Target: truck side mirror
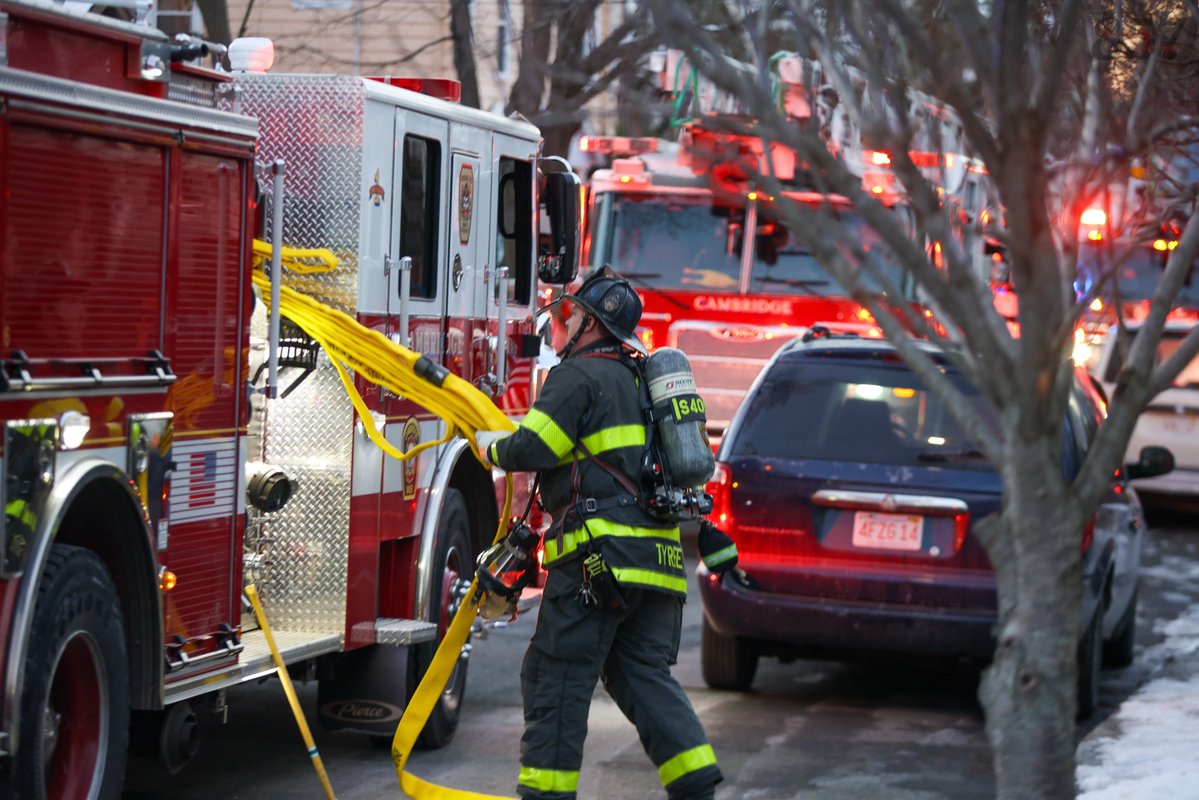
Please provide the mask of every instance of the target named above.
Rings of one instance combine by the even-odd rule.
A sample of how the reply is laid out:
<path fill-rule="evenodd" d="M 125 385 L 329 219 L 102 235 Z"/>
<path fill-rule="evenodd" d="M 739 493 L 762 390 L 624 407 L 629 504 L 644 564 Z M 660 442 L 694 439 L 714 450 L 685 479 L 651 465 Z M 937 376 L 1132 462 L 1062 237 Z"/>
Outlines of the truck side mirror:
<path fill-rule="evenodd" d="M 566 285 L 574 280 L 578 271 L 580 237 L 580 199 L 581 181 L 577 174 L 570 172 L 557 172 L 544 175 L 542 198 L 550 224 L 549 247 L 544 247 L 539 255 L 538 276 L 543 283 Z"/>
<path fill-rule="evenodd" d="M 1174 469 L 1175 461 L 1171 452 L 1166 448 L 1158 446 L 1147 446 L 1142 449 L 1138 461 L 1127 465 L 1127 475 L 1130 480 L 1157 476 L 1168 473 Z"/>

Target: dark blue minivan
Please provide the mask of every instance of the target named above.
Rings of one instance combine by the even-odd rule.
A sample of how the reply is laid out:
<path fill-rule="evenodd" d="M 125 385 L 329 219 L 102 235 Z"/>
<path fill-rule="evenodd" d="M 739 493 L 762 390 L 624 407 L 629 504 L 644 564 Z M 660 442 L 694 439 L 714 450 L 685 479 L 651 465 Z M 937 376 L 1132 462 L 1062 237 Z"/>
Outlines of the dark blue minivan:
<path fill-rule="evenodd" d="M 879 340 L 809 334 L 781 348 L 760 375 L 722 440 L 715 476 L 708 488 L 717 501 L 711 519 L 735 538 L 740 554 L 739 569 L 720 577 L 699 568 L 704 612 L 702 659 L 704 679 L 713 688 L 746 689 L 752 683 L 759 657 L 843 656 L 858 653 L 905 653 L 986 660 L 993 654 L 997 606 L 996 581 L 984 548 L 971 534 L 971 522 L 1000 509 L 1001 477 L 891 345 Z M 1080 714 L 1089 714 L 1096 705 L 1100 665 L 1122 666 L 1131 663 L 1136 611 L 1136 577 L 1146 525 L 1136 493 L 1118 476 L 1084 537 L 1084 635 L 1080 647 Z M 1061 465 L 1069 478 L 1075 473 L 1103 417 L 1101 396 L 1081 371 L 1069 401 Z M 932 345 L 923 345 L 986 417 L 988 405 Z M 1137 464 L 1130 470 L 1153 470 L 1153 464 Z"/>

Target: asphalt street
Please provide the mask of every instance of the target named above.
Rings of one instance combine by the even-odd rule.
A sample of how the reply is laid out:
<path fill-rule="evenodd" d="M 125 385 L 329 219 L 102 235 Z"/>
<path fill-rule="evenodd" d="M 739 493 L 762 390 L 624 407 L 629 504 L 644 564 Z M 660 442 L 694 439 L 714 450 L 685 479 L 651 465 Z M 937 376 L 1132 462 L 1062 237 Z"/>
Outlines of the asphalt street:
<path fill-rule="evenodd" d="M 686 607 L 682 647 L 676 673 L 705 722 L 727 778 L 718 791 L 718 800 L 846 800 L 875 795 L 894 800 L 978 800 L 995 796 L 989 752 L 975 691 L 977 672 L 965 666 L 884 660 L 862 663 L 763 660 L 751 693 L 710 691 L 703 683 L 699 667 L 700 605 L 695 593 Z M 203 751 L 180 775 L 164 780 L 141 768 L 131 775 L 126 800 L 169 797 L 173 800 L 276 800 L 323 796 L 277 680 L 272 679 L 229 691 L 229 723 L 205 718 Z M 463 719 L 455 739 L 447 749 L 414 754 L 409 768 L 423 779 L 458 788 L 513 797 L 521 727 L 518 668 L 535 620 L 532 614 L 474 644 Z M 1199 587 L 1185 581 L 1182 566 L 1199 560 L 1199 535 L 1190 515 L 1154 514 L 1142 572 L 1138 650 L 1153 646 L 1159 638 L 1153 622 L 1175 617 L 1199 601 Z M 593 704 L 579 797 L 627 800 L 665 796 L 632 728 L 600 688 Z M 388 750 L 353 734 L 328 732 L 316 727 L 314 731 L 337 796 L 343 800 L 402 798 Z M 1080 738 L 1109 715 L 1150 676 L 1154 666 L 1138 663 L 1125 670 L 1104 672 L 1100 714 L 1078 729 Z M 310 721 L 315 719 L 316 685 L 297 687 Z"/>

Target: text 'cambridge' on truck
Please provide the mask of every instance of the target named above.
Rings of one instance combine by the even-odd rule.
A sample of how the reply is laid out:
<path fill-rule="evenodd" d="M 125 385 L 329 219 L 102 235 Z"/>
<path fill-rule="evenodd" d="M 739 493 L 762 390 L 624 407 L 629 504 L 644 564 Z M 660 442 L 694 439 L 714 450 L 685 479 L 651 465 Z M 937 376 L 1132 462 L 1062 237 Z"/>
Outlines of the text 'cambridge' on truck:
<path fill-rule="evenodd" d="M 670 96 L 691 100 L 690 118 L 673 120 L 681 129 L 678 143 L 618 137 L 586 137 L 579 142 L 583 151 L 616 157 L 610 167 L 594 171 L 588 182 L 582 262 L 586 269 L 609 263 L 636 285 L 645 307 L 639 334 L 648 348 L 677 347 L 687 353 L 707 409 L 709 432 L 716 442 L 761 368 L 780 346 L 813 325 L 875 337 L 882 335 L 870 313 L 821 267 L 814 255 L 784 221 L 774 199 L 754 184 L 753 173 L 775 175 L 810 226 L 826 226 L 829 213 L 874 255 L 911 303 L 915 291 L 876 233 L 844 196 L 822 193 L 796 151 L 754 135 L 752 119 L 740 111 L 739 103 L 703 78 L 677 50 L 658 54 L 659 89 Z M 872 149 L 860 126 L 821 78 L 821 64 L 789 56 L 772 60 L 778 95 L 787 115 L 798 124 L 817 117 L 825 140 L 879 201 L 910 220 L 888 153 Z M 957 203 L 961 212 L 977 217 L 985 202 L 981 163 L 961 154 L 963 134 L 950 109 L 930 98 L 913 92 L 913 124 L 919 132 L 911 159 L 940 190 L 947 205 Z M 869 95 L 864 79 L 854 75 L 858 89 Z"/>
<path fill-rule="evenodd" d="M 284 318 L 278 354 L 280 392 L 268 385 L 267 314 L 251 288 L 260 180 L 267 221 L 281 204 L 283 244 L 330 249 L 337 265 L 300 263 L 286 283 L 427 356 L 487 392 L 513 417 L 531 404 L 538 339 L 531 330 L 539 265 L 546 280 L 571 280 L 578 232 L 578 180 L 568 171 L 541 175 L 540 133 L 528 123 L 483 113 L 409 88 L 452 94 L 449 82 L 219 72 L 190 62 L 204 47 L 171 41 L 155 30 L 34 0 L 0 0 L 0 393 L 3 526 L 0 537 L 0 796 L 38 799 L 119 797 L 128 750 L 155 757 L 176 772 L 196 749 L 196 710 L 224 710 L 224 688 L 272 673 L 269 650 L 243 600 L 243 585 L 256 583 L 285 661 L 319 680 L 320 718 L 327 725 L 390 736 L 498 524 L 497 485 L 458 436 L 405 462 L 387 459 L 369 439 L 327 355 Z M 400 450 L 442 438 L 446 424 L 417 405 L 356 378 L 370 417 Z M 423 734 L 425 745 L 442 745 L 454 734 L 464 685 L 469 645 Z M 546 200 L 555 254 L 538 256 L 539 197 Z M 266 42 L 243 52 L 248 64 L 267 57 Z"/>

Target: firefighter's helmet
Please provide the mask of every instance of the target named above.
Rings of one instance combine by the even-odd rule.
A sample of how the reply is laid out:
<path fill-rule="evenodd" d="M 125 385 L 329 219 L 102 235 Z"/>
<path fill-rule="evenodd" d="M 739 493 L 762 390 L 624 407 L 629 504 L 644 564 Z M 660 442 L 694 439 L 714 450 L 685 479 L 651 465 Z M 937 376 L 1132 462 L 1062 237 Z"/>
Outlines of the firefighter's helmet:
<path fill-rule="evenodd" d="M 592 272 L 575 293 L 567 295 L 563 298 L 578 304 L 586 312 L 594 316 L 611 335 L 624 344 L 643 355 L 648 352 L 636 334 L 636 328 L 641 318 L 643 307 L 641 300 L 627 279 L 622 278 L 609 266 L 605 265 L 602 269 Z"/>

